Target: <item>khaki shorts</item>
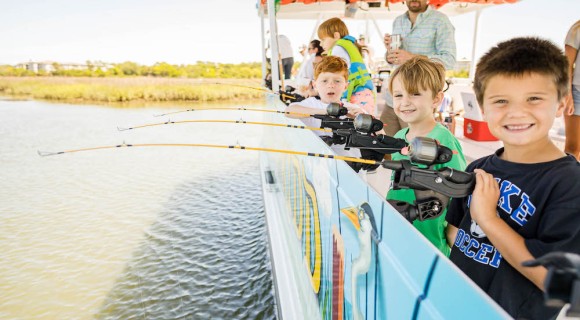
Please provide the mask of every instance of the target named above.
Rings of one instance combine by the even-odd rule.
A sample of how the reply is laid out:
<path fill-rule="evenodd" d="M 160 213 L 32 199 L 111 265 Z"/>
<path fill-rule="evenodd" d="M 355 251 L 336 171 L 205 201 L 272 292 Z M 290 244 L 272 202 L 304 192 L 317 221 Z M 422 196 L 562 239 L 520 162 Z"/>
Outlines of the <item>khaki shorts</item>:
<path fill-rule="evenodd" d="M 387 105 L 380 116 L 380 119 L 383 123 L 385 125 L 384 130 L 387 135 L 393 137 L 400 129 L 408 127 L 407 123 L 400 120 L 395 113 L 393 108 L 391 106 Z"/>

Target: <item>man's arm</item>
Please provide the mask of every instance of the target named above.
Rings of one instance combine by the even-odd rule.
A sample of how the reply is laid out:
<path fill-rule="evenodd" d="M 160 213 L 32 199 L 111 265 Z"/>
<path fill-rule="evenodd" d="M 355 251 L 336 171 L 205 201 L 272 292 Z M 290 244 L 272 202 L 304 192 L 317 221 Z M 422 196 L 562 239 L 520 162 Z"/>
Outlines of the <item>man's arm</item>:
<path fill-rule="evenodd" d="M 446 70 L 451 70 L 454 68 L 456 61 L 456 53 L 455 30 L 449 19 L 446 16 L 445 18 L 438 27 L 435 42 L 435 54 L 431 55 L 428 55 L 428 58 L 438 60 L 443 63 Z"/>

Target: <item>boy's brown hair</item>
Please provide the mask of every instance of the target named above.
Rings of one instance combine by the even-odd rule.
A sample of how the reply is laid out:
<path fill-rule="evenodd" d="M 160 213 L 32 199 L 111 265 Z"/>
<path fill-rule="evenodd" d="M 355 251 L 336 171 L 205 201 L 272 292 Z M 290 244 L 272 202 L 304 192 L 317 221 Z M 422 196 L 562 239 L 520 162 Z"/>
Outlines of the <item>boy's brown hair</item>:
<path fill-rule="evenodd" d="M 343 75 L 346 81 L 348 78 L 348 67 L 346 63 L 342 58 L 335 56 L 323 56 L 321 61 L 316 64 L 314 72 L 314 79 L 317 79 L 320 74 L 324 72 L 335 73 L 339 73 Z"/>
<path fill-rule="evenodd" d="M 318 28 L 318 36 L 321 40 L 326 37 L 333 37 L 335 32 L 338 32 L 341 38 L 346 37 L 349 33 L 348 29 L 345 23 L 341 19 L 337 18 L 332 18 L 323 22 Z"/>
<path fill-rule="evenodd" d="M 513 77 L 523 77 L 535 73 L 552 77 L 558 92 L 558 100 L 567 95 L 569 89 L 568 62 L 566 57 L 560 49 L 550 41 L 536 37 L 519 37 L 499 43 L 482 56 L 478 62 L 474 78 L 474 84 L 473 86 L 479 106 L 483 108 L 483 97 L 488 83 L 491 78 L 498 75 Z"/>
<path fill-rule="evenodd" d="M 399 67 L 390 75 L 389 90 L 392 94 L 393 88 L 393 80 L 398 77 L 406 91 L 410 93 L 417 93 L 421 90 L 432 90 L 433 99 L 436 94 L 443 90 L 445 83 L 445 68 L 441 63 L 430 60 L 428 58 L 421 56 L 415 56 L 404 63 Z"/>

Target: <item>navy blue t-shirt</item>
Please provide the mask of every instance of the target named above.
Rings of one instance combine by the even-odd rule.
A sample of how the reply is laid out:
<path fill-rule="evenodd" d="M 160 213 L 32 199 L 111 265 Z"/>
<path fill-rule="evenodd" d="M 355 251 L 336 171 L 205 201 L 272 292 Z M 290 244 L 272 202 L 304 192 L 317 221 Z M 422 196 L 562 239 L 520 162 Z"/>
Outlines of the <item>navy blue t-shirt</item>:
<path fill-rule="evenodd" d="M 466 171 L 471 172 L 476 168 L 480 168 L 493 175 L 500 185 L 500 196 L 497 207 L 498 215 L 513 229 L 525 239 L 525 245 L 532 255 L 537 258 L 549 252 L 558 251 L 570 252 L 580 254 L 580 164 L 573 156 L 567 156 L 550 162 L 530 164 L 513 163 L 499 158 L 503 151 L 502 147 L 495 154 L 476 160 L 467 167 Z M 481 229 L 471 218 L 469 208 L 471 196 L 463 198 L 454 198 L 449 206 L 446 221 L 459 229 L 450 257 L 453 262 L 514 318 L 535 319 L 548 319 L 556 315 L 559 309 L 544 306 L 543 292 L 505 261 Z"/>

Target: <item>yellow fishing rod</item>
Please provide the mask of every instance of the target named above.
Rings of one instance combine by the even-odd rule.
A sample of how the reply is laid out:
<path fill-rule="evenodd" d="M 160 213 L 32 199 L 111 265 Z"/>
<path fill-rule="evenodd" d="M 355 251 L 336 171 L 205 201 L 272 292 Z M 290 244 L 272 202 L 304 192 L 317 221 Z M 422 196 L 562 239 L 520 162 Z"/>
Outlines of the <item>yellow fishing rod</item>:
<path fill-rule="evenodd" d="M 266 122 L 256 122 L 241 120 L 193 120 L 173 121 L 169 120 L 164 122 L 153 123 L 124 128 L 125 127 L 116 127 L 120 131 L 124 131 L 136 129 L 156 126 L 173 124 L 192 123 L 221 123 L 244 124 L 260 125 L 293 128 L 298 129 L 304 129 L 332 133 L 332 129 L 304 126 L 285 124 L 274 123 Z"/>
<path fill-rule="evenodd" d="M 159 117 L 174 114 L 189 112 L 207 110 L 235 110 L 244 111 L 263 112 L 276 113 L 290 115 L 296 115 L 306 117 L 310 117 L 310 114 L 291 112 L 281 111 L 277 110 L 263 109 L 256 108 L 234 107 L 229 107 L 225 108 L 195 108 L 177 111 L 170 112 L 162 114 L 154 115 L 155 117 Z"/>
<path fill-rule="evenodd" d="M 294 96 L 288 95 L 283 92 L 277 92 L 271 89 L 257 87 L 247 86 L 240 84 L 227 83 L 219 82 L 213 82 L 209 84 L 215 84 L 219 85 L 226 86 L 236 87 L 249 89 L 256 90 L 264 92 L 281 96 L 285 98 L 294 98 Z"/>
<path fill-rule="evenodd" d="M 220 85 L 224 85 L 228 86 L 239 87 L 249 89 L 251 89 L 264 92 L 278 95 L 279 93 L 273 91 L 273 90 L 265 88 L 248 86 L 247 85 L 233 84 L 223 83 L 217 82 L 209 83 L 209 84 Z"/>
<path fill-rule="evenodd" d="M 272 94 L 281 96 L 284 99 L 296 100 L 296 96 L 289 95 L 283 92 L 276 92 L 270 89 L 257 87 L 235 84 L 231 84 L 216 82 L 210 84 L 220 85 L 224 85 L 238 87 L 256 90 Z"/>
<path fill-rule="evenodd" d="M 201 147 L 210 148 L 233 149 L 261 151 L 275 153 L 298 155 L 341 160 L 358 163 L 373 165 L 381 165 L 384 161 L 379 161 L 363 159 L 352 157 L 328 154 L 323 154 L 300 151 L 289 150 L 257 147 L 253 147 L 237 145 L 202 144 L 186 143 L 160 143 L 138 144 L 130 144 L 125 143 L 117 145 L 101 146 L 67 150 L 54 152 L 38 151 L 39 156 L 50 156 L 81 152 L 109 149 L 143 147 Z"/>

